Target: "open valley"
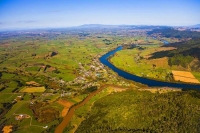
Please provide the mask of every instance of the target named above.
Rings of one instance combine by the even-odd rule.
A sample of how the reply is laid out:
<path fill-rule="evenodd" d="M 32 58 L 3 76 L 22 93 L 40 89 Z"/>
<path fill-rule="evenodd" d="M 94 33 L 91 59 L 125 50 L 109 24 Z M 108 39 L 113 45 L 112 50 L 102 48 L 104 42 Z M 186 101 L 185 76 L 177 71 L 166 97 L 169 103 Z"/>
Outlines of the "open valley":
<path fill-rule="evenodd" d="M 200 1 L 196 0 L 181 0 L 172 1 L 162 0 L 162 2 L 158 0 L 128 0 L 124 1 L 120 0 L 95 0 L 91 1 L 87 0 L 67 0 L 63 1 L 49 0 L 0 0 L 0 36 L 0 133 L 122 133 L 200 133 L 200 20 L 199 13 Z"/>

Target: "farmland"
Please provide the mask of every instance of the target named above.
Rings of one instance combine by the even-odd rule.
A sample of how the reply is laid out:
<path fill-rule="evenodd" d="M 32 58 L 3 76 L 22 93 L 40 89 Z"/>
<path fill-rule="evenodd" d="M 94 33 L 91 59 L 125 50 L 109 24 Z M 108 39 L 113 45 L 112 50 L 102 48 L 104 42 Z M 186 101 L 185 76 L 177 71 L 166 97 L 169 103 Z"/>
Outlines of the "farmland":
<path fill-rule="evenodd" d="M 200 12 L 200 0 L 126 0 L 32 0 L 0 0 L 0 133 L 200 133 Z"/>
<path fill-rule="evenodd" d="M 172 71 L 174 78 L 176 81 L 180 81 L 194 83 L 200 83 L 190 72 L 180 71 Z"/>
<path fill-rule="evenodd" d="M 130 49 L 123 50 L 116 53 L 110 60 L 115 66 L 126 71 L 142 77 L 152 78 L 155 79 L 160 80 L 169 81 L 172 79 L 168 78 L 171 72 L 170 68 L 167 61 L 168 61 L 168 58 L 166 57 L 155 59 L 150 59 L 152 53 L 153 53 L 156 51 L 164 51 L 174 49 L 172 48 L 168 49 L 170 48 L 164 49 L 163 47 L 161 50 L 157 44 L 156 46 L 146 45 L 145 46 L 141 45 L 142 46 L 138 46 L 138 48 Z"/>
<path fill-rule="evenodd" d="M 83 101 L 94 92 L 102 88 L 102 91 L 95 95 L 86 103 L 75 111 L 71 120 L 64 130 L 66 132 L 80 132 L 84 124 L 93 112 L 96 107 L 96 103 L 109 96 L 113 98 L 116 103 L 115 96 L 119 97 L 124 94 L 130 98 L 131 96 L 127 94 L 129 92 L 135 96 L 136 95 L 143 97 L 158 97 L 157 92 L 160 88 L 154 89 L 142 84 L 127 80 L 119 76 L 110 69 L 102 64 L 99 59 L 102 55 L 114 49 L 119 46 L 123 46 L 124 49 L 116 53 L 110 60 L 115 66 L 119 68 L 139 76 L 165 81 L 170 81 L 174 82 L 175 77 L 172 76 L 172 70 L 187 70 L 183 66 L 169 65 L 169 56 L 155 58 L 155 53 L 173 51 L 178 49 L 172 46 L 164 47 L 162 40 L 166 40 L 170 42 L 179 42 L 181 39 L 161 37 L 156 39 L 146 34 L 149 29 L 139 29 L 135 31 L 130 30 L 128 26 L 123 28 L 107 28 L 109 29 L 100 28 L 99 30 L 87 28 L 79 29 L 62 29 L 19 31 L 1 33 L 0 44 L 0 115 L 0 129 L 8 128 L 14 132 L 28 132 L 32 133 L 39 132 L 54 132 L 56 128 L 64 120 L 67 115 L 69 110 Z M 168 93 L 172 99 L 176 97 L 173 95 L 184 94 L 175 91 L 171 88 L 158 92 L 165 93 L 161 97 L 167 97 Z M 199 71 L 190 71 L 198 81 L 199 79 Z M 130 112 L 126 113 L 122 112 L 126 116 L 122 119 L 128 118 Z M 146 90 L 154 92 L 156 94 L 147 93 Z M 193 98 L 185 94 L 182 98 L 185 96 L 193 100 Z M 122 118 L 116 118 L 115 122 Z M 115 110 L 122 110 L 120 107 Z M 108 102 L 103 100 L 106 104 Z M 135 100 L 141 100 L 144 98 Z"/>
<path fill-rule="evenodd" d="M 132 35 L 121 37 L 109 34 L 109 31 L 105 31 L 106 34 L 88 29 L 79 30 L 77 31 L 66 29 L 67 30 L 49 31 L 40 30 L 36 31 L 35 30 L 28 32 L 27 31 L 21 32 L 15 31 L 8 33 L 1 33 L 0 46 L 0 76 L 1 80 L 0 87 L 0 103 L 0 114 L 2 118 L 0 124 L 0 128 L 12 125 L 12 130 L 16 132 L 22 132 L 27 131 L 32 132 L 53 131 L 55 128 L 66 114 L 71 105 L 75 104 L 81 101 L 90 93 L 105 84 L 118 84 L 121 86 L 133 86 L 138 83 L 126 81 L 119 77 L 113 72 L 101 64 L 98 59 L 101 55 L 113 49 L 122 44 L 128 44 L 134 41 L 134 37 L 141 40 L 145 38 L 140 36 Z M 21 114 L 27 115 L 31 117 L 26 119 L 25 118 L 17 115 Z M 118 30 L 116 34 L 127 34 L 122 31 Z M 70 105 L 65 105 L 62 101 L 69 101 Z M 15 119 L 16 116 L 21 117 L 20 121 Z M 88 32 L 89 34 L 85 36 L 84 32 Z"/>
<path fill-rule="evenodd" d="M 26 87 L 22 89 L 21 92 L 33 93 L 36 92 L 44 92 L 45 90 L 45 88 L 43 87 L 27 87 L 29 88 Z"/>
<path fill-rule="evenodd" d="M 170 82 L 178 81 L 185 82 L 195 83 L 199 83 L 199 78 L 198 73 L 199 75 L 199 70 L 193 70 L 188 66 L 190 66 L 190 62 L 197 60 L 195 58 L 193 61 L 192 57 L 183 57 L 185 56 L 177 57 L 168 57 L 166 53 L 170 53 L 171 52 L 176 51 L 177 48 L 173 47 L 162 47 L 158 45 L 139 45 L 135 48 L 131 49 L 125 49 L 121 51 L 118 51 L 114 56 L 110 58 L 110 62 L 114 64 L 117 67 L 128 72 L 141 77 L 151 78 L 152 79 Z M 181 58 L 186 65 L 184 66 L 177 64 L 172 65 L 170 64 L 171 58 Z M 176 71 L 179 70 L 186 71 L 185 73 L 176 75 Z M 191 61 L 187 63 L 187 58 L 190 58 Z M 195 73 L 195 75 L 194 76 L 189 72 Z M 177 63 L 180 60 L 176 60 Z"/>

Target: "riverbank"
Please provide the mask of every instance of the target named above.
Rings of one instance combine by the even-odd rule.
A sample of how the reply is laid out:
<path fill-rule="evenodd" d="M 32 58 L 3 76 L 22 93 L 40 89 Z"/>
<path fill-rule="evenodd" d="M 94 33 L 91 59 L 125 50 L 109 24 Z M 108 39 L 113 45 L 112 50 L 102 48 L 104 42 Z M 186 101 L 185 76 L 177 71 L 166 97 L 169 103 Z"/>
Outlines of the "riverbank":
<path fill-rule="evenodd" d="M 145 84 L 149 86 L 153 86 L 168 87 L 180 88 L 187 89 L 200 89 L 200 85 L 198 84 L 179 83 L 171 82 L 159 81 L 155 80 L 142 77 L 137 76 L 129 73 L 125 71 L 118 68 L 108 61 L 108 58 L 113 55 L 118 51 L 122 50 L 123 47 L 121 46 L 117 47 L 116 49 L 105 54 L 99 59 L 101 63 L 108 67 L 118 74 L 120 76 L 126 79 L 136 81 L 134 82 L 139 82 L 143 84 Z"/>

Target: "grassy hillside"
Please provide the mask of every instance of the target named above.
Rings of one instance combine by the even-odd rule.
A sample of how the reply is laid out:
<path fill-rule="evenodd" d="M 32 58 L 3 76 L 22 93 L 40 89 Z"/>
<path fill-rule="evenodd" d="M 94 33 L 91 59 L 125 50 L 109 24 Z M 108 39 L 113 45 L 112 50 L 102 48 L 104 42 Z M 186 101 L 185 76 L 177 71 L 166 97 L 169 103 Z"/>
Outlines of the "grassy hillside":
<path fill-rule="evenodd" d="M 156 52 L 152 55 L 151 59 L 160 58 L 167 56 L 169 57 L 169 59 L 168 63 L 170 66 L 175 65 L 179 65 L 185 68 L 189 68 L 190 70 L 199 72 L 200 70 L 200 39 L 194 39 L 184 42 L 174 43 L 167 45 L 163 46 L 166 47 L 176 47 L 177 49 L 170 51 L 164 51 Z"/>
<path fill-rule="evenodd" d="M 101 132 L 108 133 L 116 133 L 139 132 L 155 132 L 159 133 L 162 132 L 166 133 L 183 132 L 190 132 L 197 133 L 199 130 L 199 124 L 200 114 L 199 110 L 200 106 L 200 101 L 199 97 L 200 93 L 192 91 L 190 92 L 177 92 L 161 94 L 151 93 L 146 91 L 142 92 L 134 90 L 130 90 L 125 92 L 115 93 L 107 96 L 95 102 L 94 105 L 84 121 L 81 124 L 76 131 L 78 133 L 84 133 L 88 132 L 101 133 Z"/>
<path fill-rule="evenodd" d="M 168 28 L 170 27 L 167 28 L 155 29 L 151 31 L 148 32 L 148 35 L 154 35 L 152 34 L 156 35 L 154 34 L 160 34 L 165 37 L 170 38 L 168 37 L 183 38 L 198 38 L 200 37 L 200 33 L 199 32 L 189 31 L 188 30 L 182 31 L 176 30 L 172 28 Z"/>

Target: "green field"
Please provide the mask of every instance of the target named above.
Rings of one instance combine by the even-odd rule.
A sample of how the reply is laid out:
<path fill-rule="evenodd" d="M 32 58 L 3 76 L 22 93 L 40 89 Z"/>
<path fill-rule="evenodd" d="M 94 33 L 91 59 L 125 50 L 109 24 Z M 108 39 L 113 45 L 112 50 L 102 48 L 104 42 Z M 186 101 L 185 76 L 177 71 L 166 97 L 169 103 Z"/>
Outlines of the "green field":
<path fill-rule="evenodd" d="M 51 115 L 57 113 L 61 113 L 63 107 L 57 104 L 57 100 L 60 98 L 62 91 L 73 94 L 62 98 L 77 103 L 83 100 L 88 94 L 80 90 L 80 86 L 60 85 L 61 80 L 66 83 L 73 80 L 79 76 L 79 63 L 83 64 L 85 71 L 90 69 L 89 65 L 97 55 L 101 55 L 117 47 L 117 45 L 125 42 L 129 43 L 135 38 L 114 36 L 109 34 L 97 34 L 90 31 L 91 36 L 85 37 L 85 39 L 79 39 L 79 36 L 67 32 L 56 37 L 54 33 L 49 32 L 49 33 L 46 37 L 38 35 L 30 37 L 29 35 L 23 34 L 0 39 L 0 81 L 1 79 L 0 86 L 1 91 L 0 94 L 0 108 L 2 112 L 7 112 L 1 120 L 1 123 L 7 120 L 5 124 L 14 124 L 18 127 L 16 132 L 41 132 L 43 131 L 52 132 L 58 123 L 58 119 L 52 119 L 50 123 L 47 118 L 42 119 L 44 116 L 40 114 L 34 114 L 30 107 L 30 103 L 37 103 L 35 106 L 37 105 L 35 112 L 45 113 L 45 111 L 52 113 Z M 15 120 L 13 113 L 18 114 L 24 113 L 30 115 L 32 119 L 32 125 L 38 125 L 36 126 L 30 126 L 30 119 L 24 119 L 20 122 Z M 31 81 L 34 81 L 45 87 L 40 87 L 26 84 Z M 105 38 L 109 40 L 109 46 L 103 41 Z M 48 129 L 42 129 L 44 125 L 49 125 Z M 15 98 L 16 102 L 12 106 L 12 103 Z M 5 106 L 9 103 L 12 107 Z M 45 119 L 49 122 L 43 122 Z M 50 110 L 54 110 L 54 112 L 49 111 Z M 55 55 L 52 53 L 58 53 Z M 113 82 L 109 81 L 107 82 L 111 83 Z M 20 98 L 16 96 L 22 96 Z"/>
<path fill-rule="evenodd" d="M 157 52 L 163 56 L 167 52 L 161 53 L 158 52 L 168 49 L 161 47 L 164 43 L 160 40 L 166 40 L 170 42 L 177 42 L 181 40 L 177 38 L 168 38 L 160 36 L 156 39 L 146 34 L 149 29 L 140 29 L 135 30 L 132 26 L 123 28 L 93 29 L 51 29 L 23 31 L 9 32 L 1 32 L 0 43 L 0 130 L 5 125 L 12 125 L 16 133 L 26 132 L 35 133 L 41 133 L 39 132 L 49 133 L 53 132 L 63 118 L 61 116 L 64 107 L 56 102 L 61 99 L 72 102 L 75 105 L 82 101 L 93 91 L 100 88 L 105 85 L 118 86 L 120 88 L 129 88 L 133 89 L 147 87 L 147 86 L 124 79 L 111 70 L 100 63 L 99 58 L 104 54 L 122 45 L 124 49 L 116 53 L 110 60 L 115 66 L 126 71 L 142 77 L 165 81 L 171 81 L 170 76 L 172 70 L 185 70 L 186 68 L 174 65 L 168 66 L 168 57 L 150 58 Z M 77 130 L 77 132 L 114 132 L 119 130 L 128 131 L 143 130 L 149 132 L 160 132 L 169 131 L 170 126 L 172 132 L 185 131 L 194 131 L 197 129 L 191 128 L 185 129 L 183 126 L 189 125 L 189 122 L 196 126 L 196 119 L 200 119 L 198 110 L 199 106 L 199 92 L 183 92 L 179 93 L 155 94 L 148 92 L 139 92 L 135 90 L 131 90 L 124 92 L 114 92 L 114 89 L 108 87 L 98 94 L 91 98 L 89 102 L 75 111 L 75 113 L 69 125 L 65 128 L 65 132 L 73 132 Z M 25 114 L 30 116 L 30 118 L 23 118 L 20 122 L 14 118 L 20 114 Z M 198 72 L 191 72 L 200 81 L 200 76 Z M 175 127 L 180 125 L 180 131 Z M 197 63 L 195 70 L 199 70 Z M 164 129 L 159 125 L 164 125 Z M 43 127 L 48 125 L 48 129 Z"/>
<path fill-rule="evenodd" d="M 121 69 L 134 74 L 138 76 L 156 79 L 160 80 L 164 80 L 164 81 L 168 80 L 167 77 L 168 73 L 171 73 L 170 67 L 168 65 L 167 58 L 157 59 L 148 59 L 147 57 L 151 55 L 154 52 L 155 48 L 159 48 L 161 46 L 157 45 L 144 45 L 146 46 L 142 46 L 143 50 L 138 49 L 140 48 L 128 49 L 122 50 L 117 52 L 110 60 L 115 66 Z"/>

